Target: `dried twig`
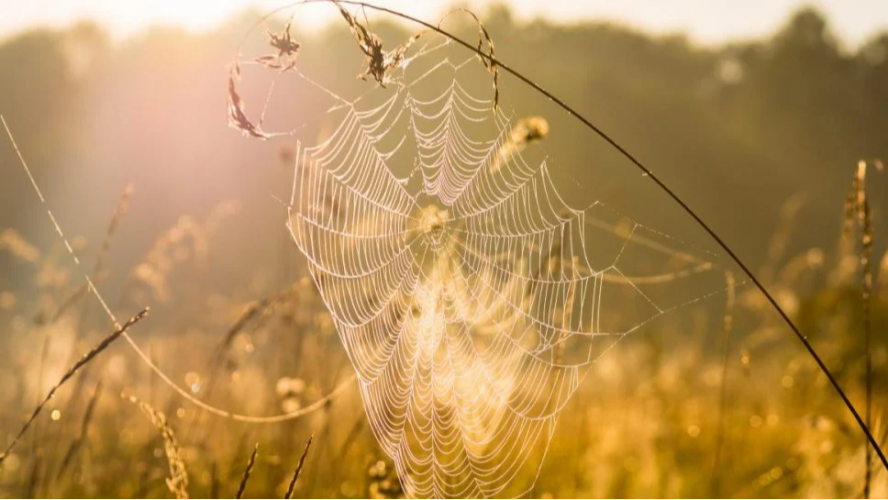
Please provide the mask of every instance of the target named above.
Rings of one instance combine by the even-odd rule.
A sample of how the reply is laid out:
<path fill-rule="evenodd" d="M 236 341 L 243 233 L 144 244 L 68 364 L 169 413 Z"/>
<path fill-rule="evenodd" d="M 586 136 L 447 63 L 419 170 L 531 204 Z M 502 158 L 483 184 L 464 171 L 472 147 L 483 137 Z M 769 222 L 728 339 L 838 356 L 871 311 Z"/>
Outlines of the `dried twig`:
<path fill-rule="evenodd" d="M 30 426 L 45 406 L 53 397 L 58 389 L 77 373 L 80 369 L 105 349 L 133 325 L 145 317 L 149 311 L 147 307 L 131 318 L 118 329 L 112 333 L 86 354 L 78 361 L 64 374 L 56 385 L 52 387 L 45 398 L 34 410 L 31 416 L 4 452 L 0 457 L 0 465 L 6 459 L 13 448 Z"/>

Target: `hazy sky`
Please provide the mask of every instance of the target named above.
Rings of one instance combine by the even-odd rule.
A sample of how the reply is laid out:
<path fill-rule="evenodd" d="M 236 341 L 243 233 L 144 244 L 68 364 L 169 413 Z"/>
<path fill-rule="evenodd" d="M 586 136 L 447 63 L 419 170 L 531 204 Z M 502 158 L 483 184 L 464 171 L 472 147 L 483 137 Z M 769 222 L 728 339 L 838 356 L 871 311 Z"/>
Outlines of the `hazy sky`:
<path fill-rule="evenodd" d="M 829 15 L 835 31 L 851 46 L 855 46 L 881 30 L 888 30 L 888 0 L 567 0 L 507 0 L 523 18 L 541 16 L 560 21 L 571 21 L 581 19 L 605 19 L 616 20 L 657 32 L 687 31 L 696 42 L 721 42 L 728 39 L 753 37 L 772 32 L 782 24 L 789 12 L 805 4 L 814 5 Z M 287 3 L 279 0 L 216 0 L 210 1 L 172 0 L 0 0 L 0 36 L 38 25 L 65 26 L 78 19 L 89 18 L 101 21 L 119 38 L 132 34 L 155 22 L 171 23 L 196 30 L 206 29 L 231 15 L 254 5 L 265 10 Z M 453 0 L 376 0 L 376 4 L 398 9 L 429 20 L 435 19 Z M 474 10 L 482 10 L 491 0 L 462 0 L 461 4 L 473 6 Z M 324 19 L 315 17 L 311 22 L 318 24 Z"/>

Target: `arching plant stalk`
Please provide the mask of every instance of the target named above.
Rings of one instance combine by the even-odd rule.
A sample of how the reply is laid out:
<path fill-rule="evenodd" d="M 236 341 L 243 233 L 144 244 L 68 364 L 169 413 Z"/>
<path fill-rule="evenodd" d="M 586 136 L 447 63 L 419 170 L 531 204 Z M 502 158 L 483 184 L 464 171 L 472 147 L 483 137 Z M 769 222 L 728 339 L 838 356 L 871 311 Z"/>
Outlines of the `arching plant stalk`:
<path fill-rule="evenodd" d="M 475 53 L 490 68 L 499 68 L 515 77 L 554 103 L 600 137 L 627 159 L 661 190 L 665 193 L 708 234 L 752 282 L 795 335 L 826 377 L 852 415 L 880 459 L 884 467 L 888 471 L 888 460 L 869 428 L 835 377 L 806 337 L 760 280 L 728 244 L 725 240 L 714 231 L 711 226 L 674 191 L 636 157 L 588 119 L 563 101 L 526 76 L 480 48 L 435 25 L 399 11 L 358 0 L 302 0 L 275 9 L 258 20 L 248 33 L 279 12 L 305 4 L 324 3 L 350 5 L 388 14 L 416 24 L 441 35 Z"/>

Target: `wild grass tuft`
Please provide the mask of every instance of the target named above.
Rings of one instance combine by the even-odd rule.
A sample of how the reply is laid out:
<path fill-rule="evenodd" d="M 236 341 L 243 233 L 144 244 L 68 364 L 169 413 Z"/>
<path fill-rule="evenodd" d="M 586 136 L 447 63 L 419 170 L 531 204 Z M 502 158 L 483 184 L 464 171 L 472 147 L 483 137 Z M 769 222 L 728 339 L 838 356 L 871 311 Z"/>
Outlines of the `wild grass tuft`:
<path fill-rule="evenodd" d="M 104 350 L 135 324 L 143 319 L 148 313 L 150 309 L 146 308 L 131 318 L 118 329 L 114 331 L 87 353 L 69 369 L 53 387 L 49 391 L 46 396 L 34 410 L 19 432 L 13 439 L 4 452 L 0 456 L 0 464 L 2 464 L 19 440 L 25 433 L 46 405 L 53 397 L 59 388 L 69 380 L 84 366 Z"/>
<path fill-rule="evenodd" d="M 149 418 L 151 422 L 160 433 L 164 441 L 166 457 L 169 465 L 170 477 L 165 480 L 168 489 L 179 499 L 189 499 L 188 490 L 189 481 L 186 467 L 180 451 L 180 447 L 173 430 L 170 426 L 165 415 L 148 404 L 133 396 L 128 396 L 128 400 L 139 407 Z"/>

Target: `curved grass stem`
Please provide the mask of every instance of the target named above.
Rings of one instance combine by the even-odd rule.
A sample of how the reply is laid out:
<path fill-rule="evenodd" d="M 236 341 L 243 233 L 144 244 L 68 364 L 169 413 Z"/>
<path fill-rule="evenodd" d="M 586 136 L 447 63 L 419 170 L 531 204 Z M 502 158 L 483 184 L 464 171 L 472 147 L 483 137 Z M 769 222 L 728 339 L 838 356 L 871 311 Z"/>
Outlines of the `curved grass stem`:
<path fill-rule="evenodd" d="M 518 71 L 475 46 L 438 26 L 395 10 L 371 4 L 358 0 L 303 0 L 275 9 L 264 16 L 254 25 L 257 26 L 277 13 L 300 5 L 314 3 L 325 3 L 350 5 L 385 13 L 422 26 L 447 38 L 481 57 L 490 67 L 497 67 L 517 78 L 554 103 L 600 137 L 627 159 L 650 180 L 667 195 L 708 234 L 752 282 L 795 335 L 826 377 L 852 415 L 884 466 L 888 471 L 888 460 L 869 428 L 835 377 L 806 337 L 760 280 L 727 243 L 712 227 L 673 190 L 637 158 L 600 128 L 569 105 Z"/>

